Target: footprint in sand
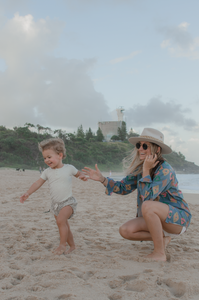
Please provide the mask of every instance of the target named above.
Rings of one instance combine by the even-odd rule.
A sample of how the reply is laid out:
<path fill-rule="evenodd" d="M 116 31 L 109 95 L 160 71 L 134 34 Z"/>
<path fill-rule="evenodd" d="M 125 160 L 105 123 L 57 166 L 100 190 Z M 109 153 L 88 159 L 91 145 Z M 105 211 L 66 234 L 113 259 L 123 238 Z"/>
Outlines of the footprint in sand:
<path fill-rule="evenodd" d="M 27 296 L 29 297 L 25 298 L 25 300 L 44 300 L 44 298 L 39 298 L 35 296 Z"/>
<path fill-rule="evenodd" d="M 42 289 L 42 287 L 38 286 L 32 286 L 34 287 L 30 287 L 29 290 L 35 292 L 41 291 Z"/>
<path fill-rule="evenodd" d="M 132 275 L 129 275 L 117 277 L 119 278 L 119 280 L 117 279 L 109 282 L 109 287 L 112 289 L 116 289 L 116 288 L 120 287 L 127 282 L 129 282 L 129 281 L 137 279 L 138 275 L 136 274 Z"/>
<path fill-rule="evenodd" d="M 9 277 L 10 274 L 8 273 L 4 273 L 0 274 L 0 280 L 2 280 L 7 277 Z"/>
<path fill-rule="evenodd" d="M 158 285 L 162 285 L 162 284 L 166 285 L 166 286 L 172 295 L 179 298 L 183 296 L 186 292 L 187 286 L 186 288 L 186 283 L 184 282 L 174 282 L 174 281 L 170 279 L 166 279 L 161 281 L 159 279 L 157 282 Z"/>
<path fill-rule="evenodd" d="M 80 271 L 76 268 L 71 268 L 70 270 L 74 272 L 76 276 L 84 280 L 85 281 L 86 281 L 94 275 L 95 274 L 91 271 L 83 272 Z"/>
<path fill-rule="evenodd" d="M 136 281 L 128 283 L 126 287 L 125 286 L 125 290 L 129 291 L 140 292 L 145 292 L 147 288 L 147 286 L 146 281 L 142 280 L 136 280 Z"/>
<path fill-rule="evenodd" d="M 109 284 L 108 284 L 111 289 L 115 289 L 121 286 L 122 286 L 123 282 L 122 280 L 112 280 L 114 281 L 110 281 Z"/>
<path fill-rule="evenodd" d="M 17 267 L 19 266 L 14 263 L 11 263 L 9 266 L 10 269 L 19 270 L 21 268 Z"/>
<path fill-rule="evenodd" d="M 60 295 L 57 299 L 58 300 L 71 300 L 75 299 L 72 294 L 62 294 L 64 295 Z"/>
<path fill-rule="evenodd" d="M 12 284 L 7 284 L 4 286 L 2 286 L 2 290 L 8 290 L 14 287 L 13 286 Z"/>
<path fill-rule="evenodd" d="M 84 272 L 76 273 L 76 276 L 84 280 L 85 281 L 86 281 L 91 277 L 95 274 L 94 273 L 90 271 L 86 271 L 88 272 Z"/>
<path fill-rule="evenodd" d="M 154 271 L 151 269 L 146 269 L 142 272 L 145 273 L 150 273 Z"/>
<path fill-rule="evenodd" d="M 21 281 L 24 277 L 24 275 L 18 274 L 14 276 L 13 275 L 13 279 L 11 279 L 11 284 L 13 285 L 17 285 L 21 283 Z"/>
<path fill-rule="evenodd" d="M 119 294 L 114 294 L 110 296 L 107 298 L 110 300 L 118 300 L 122 299 L 122 296 Z"/>
<path fill-rule="evenodd" d="M 137 279 L 139 275 L 137 274 L 133 274 L 135 275 L 120 276 L 119 278 L 123 280 L 123 283 L 125 283 L 125 282 Z"/>

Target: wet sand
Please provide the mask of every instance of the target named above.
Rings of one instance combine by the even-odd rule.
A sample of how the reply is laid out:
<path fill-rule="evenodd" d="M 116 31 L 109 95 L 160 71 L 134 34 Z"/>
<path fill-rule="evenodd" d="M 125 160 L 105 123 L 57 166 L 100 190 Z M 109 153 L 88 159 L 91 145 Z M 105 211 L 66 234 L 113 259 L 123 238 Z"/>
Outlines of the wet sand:
<path fill-rule="evenodd" d="M 199 195 L 185 194 L 185 200 L 188 202 L 193 215 L 191 225 L 186 233 L 172 240 L 167 249 L 167 262 L 152 262 L 142 258 L 153 250 L 152 242 L 135 242 L 124 240 L 119 234 L 118 230 L 119 226 L 128 220 L 135 217 L 136 211 L 136 192 L 126 196 L 113 195 L 110 197 L 105 195 L 103 185 L 97 182 L 90 181 L 86 183 L 74 178 L 73 183 L 73 193 L 78 201 L 78 207 L 76 216 L 69 221 L 77 249 L 69 255 L 54 256 L 51 252 L 59 243 L 59 236 L 57 226 L 51 213 L 45 213 L 50 207 L 50 202 L 47 182 L 23 204 L 19 203 L 19 198 L 40 175 L 37 171 L 18 172 L 11 169 L 4 170 L 0 168 L 0 185 L 1 189 L 0 204 L 1 213 L 0 224 L 0 300 L 54 300 L 58 299 L 77 300 L 107 300 L 158 299 L 162 300 L 171 299 L 198 299 L 199 295 L 199 234 L 198 230 L 199 222 Z"/>

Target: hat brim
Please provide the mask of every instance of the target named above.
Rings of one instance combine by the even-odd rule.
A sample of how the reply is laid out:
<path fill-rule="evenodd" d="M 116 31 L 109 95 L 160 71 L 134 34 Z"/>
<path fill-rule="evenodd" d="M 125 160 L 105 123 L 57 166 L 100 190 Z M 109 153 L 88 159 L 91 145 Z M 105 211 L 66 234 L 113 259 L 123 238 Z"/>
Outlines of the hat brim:
<path fill-rule="evenodd" d="M 150 142 L 155 144 L 161 147 L 162 151 L 162 154 L 169 154 L 173 151 L 172 150 L 170 147 L 163 143 L 159 141 L 152 139 L 143 137 L 143 139 L 140 135 L 140 137 L 132 137 L 128 139 L 129 142 L 135 146 L 137 142 L 141 142 L 145 141 L 146 142 Z"/>

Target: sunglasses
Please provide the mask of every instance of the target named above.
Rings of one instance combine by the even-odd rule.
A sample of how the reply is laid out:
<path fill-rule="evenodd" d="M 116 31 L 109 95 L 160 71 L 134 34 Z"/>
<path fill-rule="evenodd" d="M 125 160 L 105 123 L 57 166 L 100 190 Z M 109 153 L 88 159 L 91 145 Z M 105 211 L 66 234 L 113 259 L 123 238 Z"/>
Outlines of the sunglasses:
<path fill-rule="evenodd" d="M 142 144 L 139 142 L 137 143 L 136 144 L 136 148 L 139 149 L 140 149 L 141 145 L 142 146 L 143 149 L 146 150 L 147 150 L 148 146 L 149 147 L 147 144 L 143 143 L 145 144 L 140 145 Z"/>

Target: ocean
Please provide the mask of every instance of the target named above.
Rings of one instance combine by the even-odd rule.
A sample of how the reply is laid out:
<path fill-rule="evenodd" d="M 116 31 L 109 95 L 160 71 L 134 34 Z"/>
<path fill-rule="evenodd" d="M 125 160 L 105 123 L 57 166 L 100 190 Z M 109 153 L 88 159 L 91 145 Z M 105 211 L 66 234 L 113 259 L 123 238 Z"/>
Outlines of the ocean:
<path fill-rule="evenodd" d="M 177 177 L 179 185 L 179 189 L 183 191 L 181 192 L 188 193 L 199 194 L 199 174 L 177 174 Z"/>
<path fill-rule="evenodd" d="M 199 174 L 176 174 L 177 176 L 178 181 L 179 185 L 179 189 L 184 193 L 186 193 L 199 194 Z M 115 180 L 120 180 L 124 177 L 118 176 L 109 176 Z"/>

